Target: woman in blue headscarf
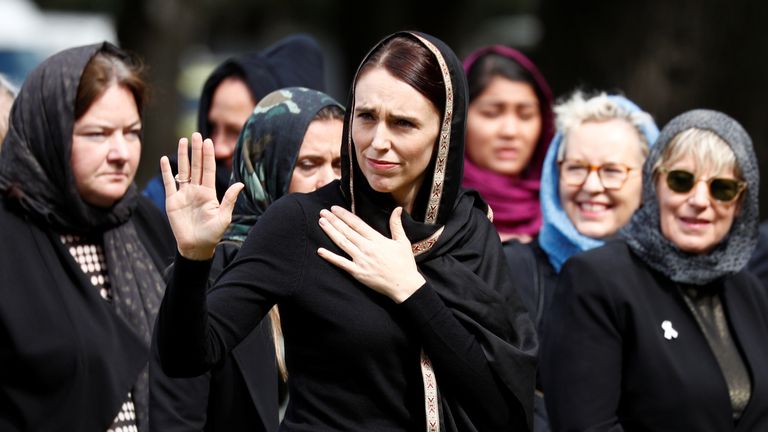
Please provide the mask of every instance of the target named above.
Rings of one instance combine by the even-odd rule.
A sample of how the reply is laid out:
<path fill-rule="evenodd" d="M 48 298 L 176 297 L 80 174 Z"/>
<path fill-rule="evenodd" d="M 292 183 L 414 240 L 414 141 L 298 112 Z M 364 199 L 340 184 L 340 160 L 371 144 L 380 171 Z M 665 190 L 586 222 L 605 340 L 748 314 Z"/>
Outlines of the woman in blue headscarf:
<path fill-rule="evenodd" d="M 536 240 L 529 244 L 515 244 L 504 249 L 513 273 L 524 282 L 520 285 L 529 310 L 543 340 L 542 327 L 554 290 L 557 275 L 566 260 L 574 254 L 600 246 L 626 223 L 640 204 L 642 184 L 642 164 L 658 135 L 658 129 L 650 116 L 629 100 L 621 96 L 601 93 L 591 98 L 577 90 L 570 98 L 555 107 L 557 132 L 545 157 L 541 184 L 542 228 Z M 536 403 L 535 430 L 549 430 L 539 381 Z"/>

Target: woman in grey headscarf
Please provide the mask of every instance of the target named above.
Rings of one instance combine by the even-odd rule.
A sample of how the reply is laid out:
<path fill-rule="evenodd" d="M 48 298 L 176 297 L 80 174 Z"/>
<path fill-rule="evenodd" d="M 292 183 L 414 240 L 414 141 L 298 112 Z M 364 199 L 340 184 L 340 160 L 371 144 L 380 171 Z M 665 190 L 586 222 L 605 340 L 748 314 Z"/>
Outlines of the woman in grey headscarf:
<path fill-rule="evenodd" d="M 552 307 L 559 319 L 549 321 L 543 349 L 542 376 L 546 387 L 556 390 L 548 393 L 547 405 L 553 430 L 694 430 L 699 431 L 768 430 L 768 349 L 764 342 L 768 337 L 768 299 L 756 279 L 743 270 L 756 243 L 759 175 L 750 137 L 736 121 L 718 111 L 694 110 L 676 117 L 663 129 L 643 168 L 643 204 L 620 234 L 624 238 L 570 259 L 563 268 Z"/>

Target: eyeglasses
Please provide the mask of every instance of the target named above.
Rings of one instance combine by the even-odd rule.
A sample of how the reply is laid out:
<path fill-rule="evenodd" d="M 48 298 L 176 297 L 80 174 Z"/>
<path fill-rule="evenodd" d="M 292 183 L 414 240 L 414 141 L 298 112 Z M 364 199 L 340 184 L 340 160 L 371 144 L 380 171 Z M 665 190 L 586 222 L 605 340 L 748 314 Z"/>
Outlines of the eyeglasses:
<path fill-rule="evenodd" d="M 693 173 L 685 170 L 672 170 L 662 167 L 658 170 L 666 175 L 666 183 L 670 190 L 679 193 L 686 193 L 693 189 L 693 188 L 698 181 L 705 181 L 708 185 L 709 193 L 711 197 L 718 201 L 725 202 L 730 202 L 737 198 L 740 194 L 747 186 L 746 182 L 734 179 L 726 178 L 721 178 L 697 179 Z"/>
<path fill-rule="evenodd" d="M 617 190 L 621 188 L 629 176 L 629 172 L 635 169 L 622 164 L 615 163 L 611 163 L 600 165 L 591 165 L 582 161 L 574 160 L 565 160 L 559 162 L 561 179 L 569 186 L 580 186 L 584 184 L 591 172 L 596 171 L 602 186 L 607 190 Z"/>

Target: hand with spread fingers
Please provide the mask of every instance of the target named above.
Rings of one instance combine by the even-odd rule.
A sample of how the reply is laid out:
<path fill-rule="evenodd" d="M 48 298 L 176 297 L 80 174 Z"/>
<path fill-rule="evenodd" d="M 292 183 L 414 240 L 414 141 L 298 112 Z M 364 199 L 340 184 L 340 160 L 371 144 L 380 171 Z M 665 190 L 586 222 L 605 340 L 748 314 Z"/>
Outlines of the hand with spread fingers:
<path fill-rule="evenodd" d="M 325 209 L 320 212 L 320 226 L 336 245 L 349 255 L 350 259 L 336 254 L 324 248 L 319 248 L 318 253 L 322 258 L 346 271 L 357 280 L 374 290 L 389 297 L 397 303 L 402 303 L 426 282 L 424 278 L 418 271 L 409 240 L 406 235 L 401 222 L 402 207 L 396 208 L 392 213 L 389 221 L 392 239 L 383 236 L 354 214 L 339 206 L 333 206 L 330 211 Z"/>
<path fill-rule="evenodd" d="M 178 148 L 178 175 L 174 177 L 167 157 L 161 157 L 161 170 L 166 196 L 166 210 L 170 224 L 176 239 L 179 252 L 185 258 L 195 260 L 203 260 L 212 258 L 217 244 L 230 223 L 237 196 L 244 186 L 241 182 L 230 186 L 220 204 L 217 199 L 215 184 L 216 170 L 213 143 L 210 139 L 202 140 L 200 133 L 193 133 L 191 140 L 191 163 L 189 158 L 187 138 L 180 138 Z"/>

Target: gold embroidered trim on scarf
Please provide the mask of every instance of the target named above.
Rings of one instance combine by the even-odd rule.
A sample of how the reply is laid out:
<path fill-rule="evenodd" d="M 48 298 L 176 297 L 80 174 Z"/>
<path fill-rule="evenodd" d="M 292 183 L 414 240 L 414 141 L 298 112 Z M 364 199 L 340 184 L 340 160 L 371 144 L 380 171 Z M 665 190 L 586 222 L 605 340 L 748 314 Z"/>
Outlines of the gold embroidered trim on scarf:
<path fill-rule="evenodd" d="M 426 428 L 426 432 L 439 432 L 440 428 L 437 386 L 431 362 L 423 350 L 421 351 L 421 366 L 425 396 Z"/>
<path fill-rule="evenodd" d="M 433 54 L 436 58 L 442 71 L 446 92 L 446 104 L 440 133 L 438 150 L 430 195 L 424 222 L 430 224 L 434 224 L 437 218 L 441 196 L 443 191 L 443 184 L 445 176 L 445 170 L 448 157 L 453 111 L 453 93 L 452 82 L 449 69 L 441 53 L 431 42 L 416 34 L 411 34 L 420 40 Z"/>
<path fill-rule="evenodd" d="M 438 240 L 444 229 L 444 227 L 442 227 L 429 237 L 421 241 L 412 244 L 412 251 L 414 256 L 420 255 L 430 250 Z"/>

